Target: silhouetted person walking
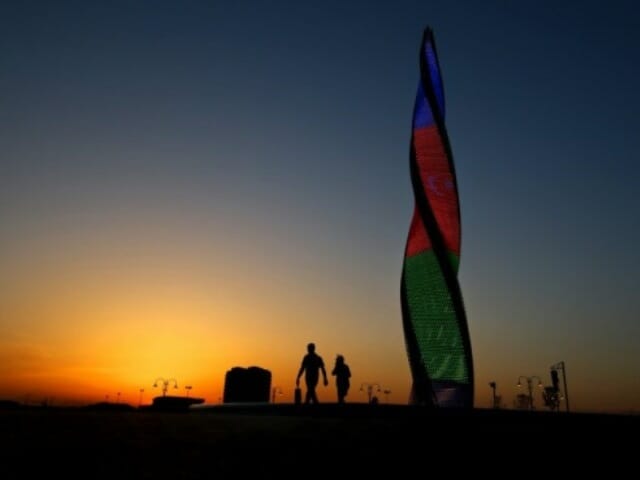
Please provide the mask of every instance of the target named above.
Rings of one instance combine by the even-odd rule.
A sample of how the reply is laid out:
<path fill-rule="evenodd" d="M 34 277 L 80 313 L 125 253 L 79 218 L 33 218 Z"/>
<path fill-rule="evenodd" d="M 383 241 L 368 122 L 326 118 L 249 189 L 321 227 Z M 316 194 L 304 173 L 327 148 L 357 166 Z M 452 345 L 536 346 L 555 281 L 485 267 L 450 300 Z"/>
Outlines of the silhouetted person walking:
<path fill-rule="evenodd" d="M 350 379 L 351 373 L 348 365 L 344 361 L 344 357 L 341 355 L 337 355 L 335 362 L 335 365 L 331 373 L 332 375 L 336 377 L 336 383 L 338 399 L 338 403 L 344 403 L 344 399 L 348 392 L 350 385 Z"/>
<path fill-rule="evenodd" d="M 300 378 L 305 371 L 305 380 L 307 389 L 305 399 L 305 404 L 310 403 L 318 403 L 317 395 L 315 390 L 319 379 L 319 371 L 323 372 L 324 386 L 328 386 L 328 382 L 325 368 L 323 360 L 320 356 L 315 353 L 315 344 L 310 342 L 307 346 L 308 353 L 304 356 L 301 366 L 296 379 L 296 387 L 298 387 Z"/>

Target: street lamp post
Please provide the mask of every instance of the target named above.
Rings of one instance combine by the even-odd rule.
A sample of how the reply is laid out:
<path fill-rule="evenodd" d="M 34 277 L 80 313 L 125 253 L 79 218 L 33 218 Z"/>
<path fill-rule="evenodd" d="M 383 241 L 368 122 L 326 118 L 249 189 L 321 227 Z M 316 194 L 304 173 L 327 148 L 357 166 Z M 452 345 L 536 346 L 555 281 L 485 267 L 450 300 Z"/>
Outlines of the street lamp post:
<path fill-rule="evenodd" d="M 275 404 L 276 402 L 276 395 L 281 395 L 283 394 L 282 390 L 279 386 L 275 386 L 272 390 L 271 403 Z"/>
<path fill-rule="evenodd" d="M 563 378 L 564 396 L 566 407 L 566 412 L 569 412 L 570 408 L 569 407 L 569 399 L 567 387 L 566 375 L 565 362 L 561 361 L 556 364 L 550 367 L 551 370 L 561 370 Z"/>
<path fill-rule="evenodd" d="M 163 396 L 166 396 L 167 390 L 171 382 L 175 383 L 174 384 L 174 388 L 177 389 L 178 387 L 177 381 L 175 378 L 165 379 L 162 377 L 158 377 L 154 382 L 153 386 L 154 388 L 158 387 L 158 382 L 162 382 L 162 390 Z"/>
<path fill-rule="evenodd" d="M 380 384 L 376 383 L 369 383 L 365 382 L 361 384 L 360 391 L 364 391 L 365 387 L 367 392 L 368 398 L 368 403 L 370 404 L 372 403 L 373 393 L 373 388 L 377 386 L 377 392 L 381 392 L 381 388 Z"/>
<path fill-rule="evenodd" d="M 140 407 L 142 403 L 143 396 L 144 390 L 145 392 L 144 388 L 140 388 L 142 389 L 139 389 L 139 407 Z"/>
<path fill-rule="evenodd" d="M 534 408 L 533 404 L 532 387 L 532 383 L 533 379 L 538 379 L 538 387 L 542 387 L 542 382 L 538 376 L 535 375 L 530 377 L 526 376 L 519 376 L 517 386 L 520 387 L 522 386 L 521 381 L 523 378 L 526 380 L 528 388 L 529 410 L 533 410 Z"/>
<path fill-rule="evenodd" d="M 186 394 L 187 399 L 189 397 L 189 393 L 192 388 L 192 386 L 188 385 L 186 387 L 185 385 Z"/>
<path fill-rule="evenodd" d="M 488 383 L 492 390 L 492 408 L 497 409 L 499 406 L 496 393 L 496 389 L 497 385 L 495 381 Z"/>
<path fill-rule="evenodd" d="M 389 394 L 393 392 L 389 389 L 385 389 L 384 388 L 383 393 L 385 396 L 385 403 L 387 403 L 388 405 L 389 399 Z"/>

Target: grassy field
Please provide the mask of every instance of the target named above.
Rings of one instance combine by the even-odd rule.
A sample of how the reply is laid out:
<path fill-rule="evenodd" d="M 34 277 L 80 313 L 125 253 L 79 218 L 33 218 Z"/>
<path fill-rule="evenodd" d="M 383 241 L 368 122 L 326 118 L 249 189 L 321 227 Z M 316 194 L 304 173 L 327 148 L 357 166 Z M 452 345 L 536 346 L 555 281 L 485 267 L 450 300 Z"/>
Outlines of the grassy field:
<path fill-rule="evenodd" d="M 317 406 L 265 405 L 232 408 L 225 406 L 174 413 L 143 411 L 113 412 L 78 409 L 19 409 L 0 411 L 2 478 L 33 478 L 45 475 L 66 478 L 286 478 L 354 475 L 358 478 L 398 478 L 414 474 L 415 469 L 426 474 L 429 469 L 464 468 L 467 456 L 486 451 L 489 464 L 512 454 L 539 455 L 545 463 L 554 455 L 561 460 L 582 462 L 591 455 L 590 462 L 613 462 L 616 468 L 637 451 L 635 438 L 640 424 L 640 416 L 626 416 L 478 410 L 470 411 L 434 411 L 404 406 L 380 405 L 321 405 Z M 467 461 L 471 467 L 478 462 Z"/>

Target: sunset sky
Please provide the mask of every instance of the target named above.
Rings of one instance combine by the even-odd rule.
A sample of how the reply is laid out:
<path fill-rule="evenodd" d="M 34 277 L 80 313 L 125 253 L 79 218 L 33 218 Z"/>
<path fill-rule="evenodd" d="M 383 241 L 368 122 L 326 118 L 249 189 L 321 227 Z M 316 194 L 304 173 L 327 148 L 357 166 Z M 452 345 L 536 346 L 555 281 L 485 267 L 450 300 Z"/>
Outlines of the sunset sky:
<path fill-rule="evenodd" d="M 462 228 L 462 249 L 459 277 L 468 318 L 476 373 L 476 406 L 489 407 L 493 380 L 506 406 L 513 407 L 518 377 L 536 375 L 549 385 L 549 366 L 564 360 L 572 408 L 583 411 L 640 411 L 640 273 L 640 9 L 634 1 L 398 1 L 388 2 L 214 1 L 71 2 L 5 1 L 0 9 L 0 399 L 67 404 L 117 398 L 137 405 L 141 388 L 146 402 L 161 391 L 151 385 L 158 376 L 177 379 L 181 395 L 190 384 L 194 395 L 216 404 L 221 396 L 225 372 L 232 367 L 256 365 L 270 369 L 284 401 L 292 401 L 295 377 L 307 343 L 314 341 L 329 370 L 340 352 L 354 375 L 347 402 L 366 401 L 361 382 L 377 383 L 391 391 L 388 402 L 407 403 L 410 379 L 401 322 L 400 275 L 413 202 L 409 173 L 411 115 L 419 74 L 418 53 L 423 27 L 433 27 L 444 81 L 448 126 L 459 188 Z M 334 381 L 318 390 L 321 401 L 335 401 Z"/>

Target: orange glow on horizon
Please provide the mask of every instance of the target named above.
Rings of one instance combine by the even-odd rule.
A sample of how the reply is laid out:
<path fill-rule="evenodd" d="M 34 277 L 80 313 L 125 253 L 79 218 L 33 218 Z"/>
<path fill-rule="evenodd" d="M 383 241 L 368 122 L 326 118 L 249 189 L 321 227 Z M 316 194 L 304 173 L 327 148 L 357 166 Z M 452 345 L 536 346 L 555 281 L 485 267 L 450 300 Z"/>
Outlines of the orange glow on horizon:
<path fill-rule="evenodd" d="M 389 403 L 407 404 L 411 383 L 402 332 L 397 279 L 367 284 L 370 279 L 338 278 L 330 263 L 309 260 L 307 268 L 283 261 L 289 253 L 285 245 L 279 258 L 267 259 L 247 249 L 244 243 L 235 251 L 208 257 L 202 248 L 181 238 L 148 249 L 128 246 L 122 239 L 89 237 L 83 243 L 27 245 L 24 252 L 15 249 L 3 262 L 4 269 L 0 274 L 0 398 L 37 403 L 46 398 L 56 404 L 83 404 L 116 399 L 137 406 L 142 388 L 144 404 L 162 392 L 152 386 L 156 377 L 177 378 L 179 388 L 171 393 L 186 394 L 185 385 L 193 386 L 188 395 L 205 398 L 208 404 L 218 403 L 222 397 L 225 372 L 235 366 L 259 366 L 272 371 L 272 385 L 283 390 L 276 402 L 292 402 L 295 378 L 308 341 L 314 341 L 330 373 L 336 353 L 344 355 L 353 375 L 347 402 L 366 402 L 366 392 L 360 392 L 361 382 L 376 383 L 391 391 Z M 496 381 L 506 407 L 511 408 L 518 374 L 538 375 L 548 384 L 546 365 L 530 369 L 521 349 L 496 348 L 497 341 L 486 321 L 469 310 L 476 376 L 476 406 L 488 407 L 490 396 L 489 381 Z M 606 395 L 592 396 L 591 365 L 568 361 L 572 404 L 577 411 L 630 411 L 640 404 L 638 388 L 620 369 Z M 337 400 L 334 380 L 329 374 L 329 387 L 318 386 L 319 400 L 326 402 Z M 553 351 L 547 354 L 554 362 L 559 359 Z M 380 297 L 372 309 L 371 295 Z"/>
<path fill-rule="evenodd" d="M 292 402 L 295 378 L 307 341 L 316 341 L 325 360 L 331 385 L 318 388 L 321 401 L 334 401 L 335 389 L 330 372 L 335 355 L 343 353 L 354 370 L 353 387 L 348 398 L 353 401 L 365 400 L 358 390 L 360 381 L 382 381 L 380 374 L 367 373 L 366 358 L 371 354 L 367 345 L 344 340 L 357 337 L 356 325 L 350 327 L 347 320 L 355 314 L 328 303 L 323 309 L 307 308 L 313 302 L 307 291 L 290 301 L 285 286 L 271 283 L 237 286 L 232 274 L 224 284 L 203 277 L 202 273 L 167 263 L 145 271 L 148 265 L 117 269 L 95 259 L 88 263 L 85 259 L 73 268 L 43 268 L 35 278 L 16 279 L 5 291 L 0 308 L 3 318 L 11 319 L 13 325 L 0 324 L 3 341 L 0 345 L 2 383 L 0 397 L 36 400 L 48 398 L 64 403 L 84 403 L 115 399 L 118 391 L 120 401 L 138 405 L 142 388 L 144 403 L 161 394 L 161 389 L 151 387 L 157 377 L 176 378 L 180 388 L 174 393 L 185 394 L 184 385 L 194 386 L 188 394 L 205 398 L 207 403 L 218 403 L 222 395 L 225 372 L 234 366 L 260 366 L 272 371 L 272 384 L 284 392 L 276 401 Z M 397 399 L 407 399 L 408 391 L 401 386 L 407 379 L 396 380 L 397 374 L 383 357 L 372 361 L 368 369 L 381 371 Z M 326 316 L 346 319 L 343 332 L 323 328 Z M 315 329 L 319 334 L 309 339 L 306 333 Z M 251 302 L 246 297 L 247 288 L 251 290 Z M 400 329 L 396 341 L 402 342 Z M 405 364 L 395 368 L 402 372 Z"/>

